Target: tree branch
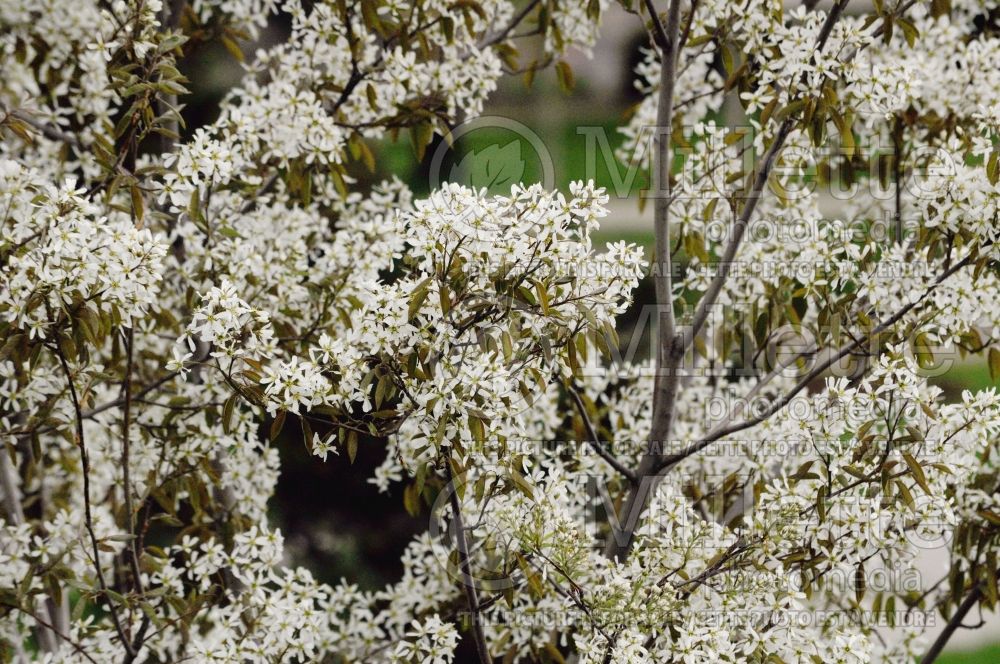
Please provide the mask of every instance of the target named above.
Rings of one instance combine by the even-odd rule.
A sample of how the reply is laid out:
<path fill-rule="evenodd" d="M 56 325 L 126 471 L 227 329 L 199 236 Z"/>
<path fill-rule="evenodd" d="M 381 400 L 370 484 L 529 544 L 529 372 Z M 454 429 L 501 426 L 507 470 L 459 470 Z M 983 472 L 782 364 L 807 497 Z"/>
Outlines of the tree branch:
<path fill-rule="evenodd" d="M 677 42 L 676 35 L 672 32 L 668 34 L 667 29 L 665 29 L 653 4 L 652 0 L 644 0 L 644 3 L 650 15 L 654 31 L 654 38 L 661 52 L 661 57 L 674 50 L 670 44 Z M 670 18 L 668 18 L 668 23 L 672 19 L 675 6 L 679 6 L 677 2 L 672 2 L 670 9 Z M 663 101 L 662 93 L 659 101 Z"/>
<path fill-rule="evenodd" d="M 493 660 L 489 653 L 480 617 L 480 604 L 476 587 L 471 574 L 471 566 L 465 527 L 460 500 L 454 482 L 454 478 L 450 458 L 446 458 L 444 464 L 446 477 L 449 485 L 447 489 L 450 493 L 450 501 L 452 509 L 455 529 L 456 545 L 459 557 L 459 566 L 462 578 L 463 587 L 472 622 L 471 629 L 479 660 L 481 664 L 491 664 Z"/>
<path fill-rule="evenodd" d="M 661 52 L 661 70 L 653 169 L 658 179 L 657 185 L 654 222 L 657 272 L 654 276 L 658 315 L 663 317 L 658 340 L 652 423 L 650 438 L 654 440 L 670 430 L 679 377 L 677 369 L 680 362 L 678 341 L 675 336 L 676 323 L 673 304 L 671 247 L 669 230 L 670 182 L 672 155 L 670 140 L 672 126 L 678 52 L 680 47 L 679 34 L 680 0 L 671 0 L 668 12 L 668 22 L 665 32 L 656 14 L 651 0 L 646 0 L 654 22 L 662 36 L 664 46 Z"/>
<path fill-rule="evenodd" d="M 130 438 L 132 391 L 132 376 L 134 356 L 134 328 L 130 327 L 125 335 L 126 368 L 122 383 L 123 399 L 121 463 L 123 474 L 123 489 L 127 531 L 130 537 L 126 553 L 133 578 L 133 588 L 141 596 L 143 591 L 138 552 L 136 545 L 135 511 L 133 506 L 130 470 Z M 134 659 L 135 653 L 128 653 L 127 663 Z M 133 648 L 137 653 L 141 645 L 141 639 Z"/>
<path fill-rule="evenodd" d="M 728 277 L 729 269 L 740 247 L 746 229 L 764 190 L 777 157 L 798 119 L 793 114 L 783 121 L 766 153 L 758 163 L 750 184 L 749 194 L 721 259 L 719 269 L 697 306 L 692 324 L 681 333 L 674 333 L 672 293 L 664 299 L 661 289 L 670 283 L 668 278 L 656 282 L 658 306 L 668 303 L 667 321 L 657 348 L 658 360 L 654 387 L 653 414 L 649 445 L 636 472 L 638 478 L 655 475 L 679 455 L 663 457 L 660 447 L 670 436 L 677 393 L 681 361 L 704 325 Z M 817 38 L 816 51 L 821 54 L 835 25 L 849 0 L 838 0 L 827 16 Z M 609 556 L 624 560 L 631 548 L 634 537 L 634 523 L 626 528 L 625 537 L 609 540 L 605 553 Z M 669 267 L 669 248 L 661 249 L 661 235 L 666 232 L 666 205 L 670 200 L 657 198 L 657 257 L 661 270 L 664 266 L 662 252 L 666 252 Z M 632 490 L 622 509 L 630 521 L 632 515 L 643 511 L 651 491 Z M 672 0 L 666 36 L 676 45 L 679 15 L 678 1 Z M 661 65 L 661 111 L 673 110 L 664 108 L 665 84 L 673 85 L 673 73 L 663 71 L 672 67 Z M 676 65 L 675 46 L 671 46 L 670 52 L 663 57 L 664 65 Z M 659 167 L 660 181 L 670 182 L 664 176 L 662 162 Z M 655 157 L 663 161 L 662 144 Z M 659 116 L 660 131 L 664 130 Z"/>
<path fill-rule="evenodd" d="M 654 277 L 658 316 L 663 315 L 657 346 L 656 371 L 654 379 L 653 410 L 649 442 L 669 437 L 678 387 L 680 361 L 683 356 L 683 346 L 675 331 L 676 325 L 673 308 L 671 249 L 669 234 L 670 176 L 672 161 L 670 138 L 673 121 L 673 110 L 678 51 L 682 46 L 679 41 L 680 0 L 671 0 L 666 29 L 662 26 L 651 0 L 645 0 L 661 43 L 661 68 L 653 169 L 657 179 L 655 218 L 656 273 Z M 634 540 L 634 526 L 628 523 L 624 539 L 612 538 L 607 542 L 606 555 L 624 559 Z M 648 493 L 637 486 L 637 481 L 633 481 L 633 487 L 626 502 L 626 515 L 631 515 L 636 502 L 641 501 L 644 506 Z M 654 464 L 657 456 L 647 449 L 634 476 L 638 479 L 647 475 Z"/>
<path fill-rule="evenodd" d="M 932 664 L 941 653 L 950 639 L 960 626 L 964 618 L 974 606 L 978 603 L 982 596 L 981 584 L 977 584 L 963 601 L 946 625 L 944 629 L 921 660 L 921 664 Z"/>
<path fill-rule="evenodd" d="M 1 605 L 22 612 L 29 616 L 38 623 L 53 634 L 70 645 L 76 652 L 93 664 L 97 664 L 97 661 L 78 643 L 62 632 L 54 625 L 48 622 L 22 607 L 6 603 Z"/>
<path fill-rule="evenodd" d="M 662 458 L 654 472 L 662 473 L 689 456 L 703 449 L 713 442 L 761 423 L 783 409 L 793 398 L 838 361 L 859 347 L 866 341 L 890 328 L 904 316 L 925 300 L 943 281 L 971 262 L 971 258 L 967 256 L 940 275 L 918 299 L 904 306 L 894 314 L 874 328 L 868 334 L 845 345 L 814 365 L 813 369 L 780 399 L 771 404 L 764 412 L 750 419 L 734 424 L 725 422 L 698 441 L 679 453 Z"/>
<path fill-rule="evenodd" d="M 705 324 L 711 310 L 728 278 L 729 270 L 742 243 L 743 236 L 751 218 L 762 196 L 777 157 L 797 120 L 796 114 L 791 114 L 781 124 L 769 148 L 757 166 L 750 190 L 742 211 L 734 226 L 730 239 L 719 262 L 719 269 L 697 306 L 691 326 L 684 331 L 682 352 L 686 352 Z M 821 54 L 834 26 L 850 0 L 838 0 L 827 16 L 817 38 L 816 51 Z"/>

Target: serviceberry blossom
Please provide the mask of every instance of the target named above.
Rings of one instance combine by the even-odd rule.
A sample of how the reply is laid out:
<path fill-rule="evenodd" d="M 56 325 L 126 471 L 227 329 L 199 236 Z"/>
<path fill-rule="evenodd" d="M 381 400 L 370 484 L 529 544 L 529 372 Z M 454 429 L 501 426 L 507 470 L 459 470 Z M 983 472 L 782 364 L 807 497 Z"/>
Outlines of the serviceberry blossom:
<path fill-rule="evenodd" d="M 1000 72 L 996 10 L 977 0 L 895 1 L 845 14 L 846 4 L 655 0 L 616 10 L 608 0 L 187 0 L 4 0 L 0 11 L 0 654 L 12 662 L 392 662 L 450 664 L 474 651 L 479 662 L 905 662 L 933 660 L 948 639 L 908 621 L 912 613 L 962 626 L 971 610 L 995 610 L 1000 543 L 1000 394 L 995 387 L 950 391 L 936 378 L 948 363 L 968 362 L 1000 377 Z M 419 196 L 393 175 L 374 182 L 385 141 L 411 139 L 418 159 L 451 129 L 486 113 L 503 77 L 554 67 L 562 87 L 572 87 L 575 52 L 599 58 L 600 22 L 611 15 L 649 33 L 635 77 L 642 99 L 622 128 L 621 161 L 648 177 L 643 200 L 654 207 L 654 251 L 595 235 L 612 210 L 611 194 L 592 180 L 557 189 L 519 181 L 496 192 L 449 182 Z M 401 552 L 398 578 L 375 590 L 350 577 L 328 584 L 287 548 L 272 507 L 284 448 L 301 444 L 312 463 L 342 464 L 428 524 Z M 204 76 L 217 45 L 239 68 L 217 102 L 199 102 L 186 75 Z M 947 542 L 947 564 L 934 579 L 921 572 L 923 549 Z M 619 339 L 618 322 L 637 305 L 642 321 Z M 355 464 L 361 444 L 383 456 L 366 470 Z M 652 280 L 656 303 L 633 301 L 645 276 Z"/>

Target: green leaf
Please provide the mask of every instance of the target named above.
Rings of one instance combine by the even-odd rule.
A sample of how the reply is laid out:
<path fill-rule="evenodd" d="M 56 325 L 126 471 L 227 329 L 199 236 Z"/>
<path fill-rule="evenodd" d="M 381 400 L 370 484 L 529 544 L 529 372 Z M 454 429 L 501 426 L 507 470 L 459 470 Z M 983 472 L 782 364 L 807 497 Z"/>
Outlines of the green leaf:
<path fill-rule="evenodd" d="M 914 478 L 918 485 L 923 489 L 925 493 L 929 495 L 932 493 L 927 481 L 926 476 L 923 469 L 914 457 L 909 453 L 904 452 L 902 455 Z"/>
<path fill-rule="evenodd" d="M 404 507 L 411 516 L 418 516 L 420 512 L 420 493 L 416 483 L 410 483 L 405 488 L 403 494 Z"/>
<path fill-rule="evenodd" d="M 937 18 L 941 16 L 950 14 L 951 8 L 951 0 L 932 0 L 931 5 L 931 15 L 933 18 Z"/>
<path fill-rule="evenodd" d="M 911 346 L 916 358 L 917 362 L 920 367 L 926 369 L 934 366 L 934 355 L 931 349 L 931 343 L 926 333 L 921 333 L 913 339 Z"/>
<path fill-rule="evenodd" d="M 918 28 L 905 18 L 897 17 L 896 22 L 902 30 L 904 34 L 904 37 L 910 47 L 913 48 L 920 34 Z"/>
<path fill-rule="evenodd" d="M 1000 514 L 987 510 L 981 510 L 976 513 L 983 518 L 991 524 L 1000 526 Z"/>
<path fill-rule="evenodd" d="M 417 286 L 411 295 L 408 310 L 408 320 L 413 320 L 419 311 L 429 292 L 430 276 Z"/>
<path fill-rule="evenodd" d="M 557 645 L 550 641 L 545 643 L 544 648 L 550 661 L 554 662 L 554 664 L 566 664 L 566 661 L 558 649 Z"/>
<path fill-rule="evenodd" d="M 1000 150 L 993 150 L 990 155 L 986 168 L 987 176 L 991 184 L 996 185 L 1000 179 Z"/>
<path fill-rule="evenodd" d="M 883 24 L 883 41 L 886 45 L 890 43 L 894 32 L 894 16 L 891 14 L 886 14 Z"/>
<path fill-rule="evenodd" d="M 722 45 L 719 51 L 724 70 L 724 74 L 729 78 L 735 71 L 735 66 L 732 51 L 727 46 Z M 728 84 L 727 82 L 727 87 L 732 87 Z"/>
<path fill-rule="evenodd" d="M 469 416 L 468 420 L 469 422 L 469 428 L 474 440 L 481 446 L 485 443 L 485 428 L 482 420 L 473 416 Z"/>
<path fill-rule="evenodd" d="M 358 446 L 358 433 L 353 430 L 348 432 L 345 445 L 347 450 L 349 460 L 353 464 L 356 458 Z"/>
<path fill-rule="evenodd" d="M 24 142 L 29 145 L 33 145 L 35 143 L 28 125 L 14 117 L 8 116 L 4 123 L 4 126 L 20 138 Z"/>
<path fill-rule="evenodd" d="M 239 62 L 243 62 L 245 58 L 240 45 L 233 39 L 225 34 L 221 34 L 220 40 L 228 52 Z"/>
<path fill-rule="evenodd" d="M 434 132 L 434 125 L 428 122 L 425 122 L 411 127 L 411 137 L 418 161 L 423 161 L 427 147 L 433 138 Z"/>
<path fill-rule="evenodd" d="M 779 122 L 783 121 L 787 118 L 800 112 L 805 109 L 808 103 L 808 99 L 800 99 L 790 103 L 776 112 L 774 115 L 774 119 Z"/>
<path fill-rule="evenodd" d="M 140 189 L 137 184 L 133 184 L 130 188 L 130 192 L 133 214 L 137 220 L 142 221 L 144 216 L 144 200 Z"/>
<path fill-rule="evenodd" d="M 286 418 L 286 411 L 278 411 L 277 415 L 272 422 L 270 429 L 269 436 L 270 441 L 272 442 L 276 440 L 282 429 Z"/>
<path fill-rule="evenodd" d="M 161 54 L 174 50 L 188 41 L 188 37 L 180 33 L 174 33 L 172 34 L 166 35 L 157 47 L 157 52 Z"/>
<path fill-rule="evenodd" d="M 832 110 L 831 117 L 839 132 L 841 141 L 841 146 L 845 155 L 849 160 L 853 157 L 856 150 L 856 145 L 851 122 L 835 110 Z"/>
<path fill-rule="evenodd" d="M 533 280 L 534 289 L 538 299 L 539 304 L 543 313 L 548 315 L 549 311 L 549 300 L 547 291 L 542 283 L 536 280 Z"/>
<path fill-rule="evenodd" d="M 993 347 L 989 349 L 988 356 L 989 372 L 992 380 L 997 381 L 1000 377 L 1000 349 Z"/>
<path fill-rule="evenodd" d="M 231 424 L 235 406 L 239 398 L 238 394 L 232 394 L 225 402 L 223 408 L 222 419 L 223 429 L 225 433 L 231 433 Z"/>
<path fill-rule="evenodd" d="M 702 235 L 697 231 L 690 231 L 684 235 L 683 240 L 685 251 L 689 257 L 696 257 L 701 261 L 705 263 L 709 263 L 709 256 L 705 246 L 705 241 Z M 718 199 L 713 199 L 714 204 Z"/>
<path fill-rule="evenodd" d="M 533 86 L 535 75 L 537 71 L 537 62 L 532 62 L 531 66 L 528 66 L 524 74 L 524 83 L 525 87 L 530 88 Z"/>
<path fill-rule="evenodd" d="M 524 557 L 519 553 L 515 553 L 518 564 L 528 584 L 530 593 L 536 597 L 541 597 L 544 593 L 544 587 L 540 577 L 537 572 Z"/>
<path fill-rule="evenodd" d="M 439 300 L 443 316 L 447 316 L 451 310 L 451 302 L 449 290 L 446 285 L 442 284 L 439 290 Z"/>
<path fill-rule="evenodd" d="M 566 93 L 572 90 L 575 84 L 575 78 L 571 66 L 565 61 L 560 60 L 556 65 L 557 78 L 560 86 Z"/>
<path fill-rule="evenodd" d="M 336 169 L 332 169 L 330 173 L 336 188 L 341 197 L 345 199 L 348 197 L 348 189 L 342 174 Z"/>
<path fill-rule="evenodd" d="M 362 0 L 361 4 L 362 16 L 364 22 L 368 28 L 384 36 L 385 32 L 385 28 L 378 14 L 378 3 L 374 0 Z"/>
<path fill-rule="evenodd" d="M 513 353 L 513 348 L 512 339 L 509 333 L 506 330 L 501 333 L 501 344 L 505 361 L 509 362 L 511 360 Z"/>
<path fill-rule="evenodd" d="M 441 19 L 441 26 L 448 44 L 454 43 L 455 29 L 455 22 L 453 18 L 449 16 L 443 16 Z"/>

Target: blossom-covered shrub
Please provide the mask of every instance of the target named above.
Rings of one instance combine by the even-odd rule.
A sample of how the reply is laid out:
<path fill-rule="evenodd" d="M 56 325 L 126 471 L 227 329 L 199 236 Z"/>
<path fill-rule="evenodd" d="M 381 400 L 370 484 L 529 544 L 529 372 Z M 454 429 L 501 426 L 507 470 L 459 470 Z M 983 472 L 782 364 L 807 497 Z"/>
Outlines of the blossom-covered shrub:
<path fill-rule="evenodd" d="M 482 113 L 502 76 L 554 65 L 563 84 L 571 83 L 570 50 L 593 55 L 606 0 L 208 1 L 5 0 L 0 10 L 0 650 L 3 661 L 452 662 L 473 651 L 480 661 L 801 662 L 931 661 L 970 609 L 997 603 L 999 398 L 994 387 L 948 402 L 927 376 L 949 354 L 981 356 L 1000 374 L 998 253 L 1000 46 L 996 10 L 972 0 L 875 2 L 871 12 L 847 16 L 843 0 L 826 10 L 756 0 L 620 3 L 651 38 L 636 83 L 645 96 L 623 130 L 625 162 L 650 166 L 658 248 L 652 261 L 626 242 L 597 247 L 592 235 L 608 212 L 609 194 L 590 181 L 558 191 L 521 183 L 499 194 L 449 183 L 418 199 L 397 178 L 364 187 L 355 174 L 375 164 L 375 141 L 409 133 L 420 156 L 435 135 Z M 331 587 L 289 563 L 267 510 L 280 470 L 280 433 L 301 438 L 319 463 L 351 464 L 362 436 L 384 441 L 385 457 L 368 481 L 431 523 L 401 554 L 402 577 L 380 591 L 362 591 L 351 578 Z M 177 61 L 197 62 L 217 42 L 245 65 L 207 124 L 189 132 L 180 111 L 189 93 Z M 648 268 L 657 288 L 655 360 L 625 362 L 615 326 Z M 948 546 L 949 564 L 939 579 L 922 579 L 917 566 L 921 547 Z M 287 40 L 251 53 L 251 44 L 280 12 L 291 24 Z M 815 182 L 856 188 L 831 220 Z M 741 131 L 706 119 L 729 100 L 747 112 Z M 942 617 L 950 627 L 934 642 L 910 613 Z"/>

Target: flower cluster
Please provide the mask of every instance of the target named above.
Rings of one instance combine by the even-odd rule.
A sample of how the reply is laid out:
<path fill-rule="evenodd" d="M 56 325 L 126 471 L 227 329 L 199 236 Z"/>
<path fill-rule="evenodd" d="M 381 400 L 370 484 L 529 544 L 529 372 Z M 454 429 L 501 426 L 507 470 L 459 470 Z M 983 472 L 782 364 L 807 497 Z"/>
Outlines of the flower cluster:
<path fill-rule="evenodd" d="M 453 625 L 442 622 L 441 618 L 436 614 L 423 621 L 413 620 L 411 630 L 406 633 L 407 640 L 400 643 L 392 653 L 392 662 L 417 662 L 429 664 L 450 664 L 454 659 L 454 650 L 458 640 L 458 635 Z"/>
<path fill-rule="evenodd" d="M 610 199 L 594 182 L 575 182 L 564 192 L 519 182 L 499 195 L 450 183 L 418 199 L 396 178 L 372 185 L 378 141 L 409 132 L 420 155 L 437 132 L 482 112 L 503 72 L 522 69 L 515 43 L 533 36 L 543 61 L 594 48 L 609 2 L 197 0 L 188 3 L 12 0 L 0 6 L 0 651 L 18 661 L 350 661 L 449 664 L 467 637 L 503 661 L 575 658 L 582 662 L 907 661 L 921 655 L 925 635 L 910 627 L 883 630 L 857 614 L 896 616 L 900 608 L 947 614 L 967 596 L 995 605 L 1000 544 L 1000 397 L 994 388 L 949 396 L 926 375 L 943 353 L 981 355 L 1000 372 L 998 73 L 1000 35 L 978 1 L 879 4 L 866 16 L 783 8 L 770 1 L 681 3 L 678 71 L 665 71 L 658 38 L 637 69 L 644 98 L 626 128 L 623 155 L 633 165 L 651 163 L 661 81 L 673 77 L 677 168 L 659 217 L 682 269 L 666 292 L 679 335 L 664 346 L 671 372 L 652 362 L 617 362 L 617 325 L 647 267 L 640 247 L 593 240 Z M 268 521 L 283 445 L 304 442 L 320 463 L 353 464 L 361 438 L 386 452 L 368 480 L 414 515 L 430 507 L 431 525 L 402 552 L 400 579 L 376 591 L 362 590 L 348 579 L 330 586 L 289 561 L 280 532 Z M 188 130 L 179 111 L 187 92 L 177 60 L 198 61 L 211 41 L 225 45 L 244 70 L 205 125 Z M 922 546 L 950 537 L 950 566 L 938 583 L 868 583 L 874 569 L 916 575 Z M 829 218 L 814 183 L 872 184 Z M 749 134 L 713 123 L 728 98 L 744 106 Z M 246 52 L 279 13 L 290 29 L 287 39 Z M 666 440 L 651 440 L 668 401 Z M 892 221 L 888 237 L 872 232 L 884 218 Z M 482 631 L 463 629 L 470 611 Z"/>
<path fill-rule="evenodd" d="M 131 326 L 134 319 L 142 319 L 156 302 L 166 249 L 163 239 L 152 234 L 149 229 L 139 229 L 125 216 L 118 214 L 110 218 L 99 216 L 101 210 L 83 197 L 84 191 L 69 179 L 60 187 L 47 184 L 38 174 L 13 161 L 3 160 L 0 164 L 0 205 L 5 211 L 1 241 L 5 246 L 19 248 L 7 260 L 0 302 L 7 322 L 35 337 L 49 336 L 49 319 L 56 313 L 75 306 L 108 313 L 121 325 Z"/>

